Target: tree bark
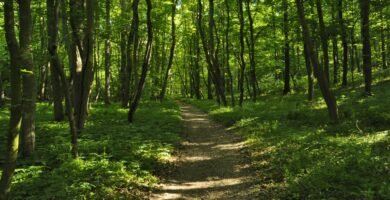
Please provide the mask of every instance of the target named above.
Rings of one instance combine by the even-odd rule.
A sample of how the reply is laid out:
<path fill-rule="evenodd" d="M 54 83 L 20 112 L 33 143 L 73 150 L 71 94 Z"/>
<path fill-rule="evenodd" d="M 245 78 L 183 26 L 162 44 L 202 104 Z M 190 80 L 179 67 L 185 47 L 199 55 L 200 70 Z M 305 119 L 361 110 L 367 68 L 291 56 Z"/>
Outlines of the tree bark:
<path fill-rule="evenodd" d="M 214 0 L 209 0 L 209 11 L 208 15 L 209 15 L 208 44 L 209 54 L 212 65 L 211 72 L 212 72 L 216 90 L 219 97 L 223 106 L 227 106 L 227 104 L 223 82 L 220 65 L 219 63 L 218 54 L 215 50 L 215 44 L 214 37 L 215 33 L 214 8 Z"/>
<path fill-rule="evenodd" d="M 244 53 L 245 49 L 244 36 L 244 25 L 243 4 L 242 0 L 239 0 L 238 3 L 239 10 L 238 11 L 238 15 L 240 27 L 240 53 L 239 60 L 240 58 L 239 64 L 240 62 L 240 69 L 239 84 L 240 96 L 239 101 L 239 105 L 241 108 L 244 100 L 244 90 L 245 70 L 245 64 Z"/>
<path fill-rule="evenodd" d="M 322 5 L 320 0 L 316 0 L 316 5 L 318 18 L 320 27 L 320 31 L 321 43 L 323 54 L 323 59 L 325 75 L 326 76 L 328 83 L 329 81 L 329 65 L 328 40 L 328 36 L 325 25 L 323 17 Z"/>
<path fill-rule="evenodd" d="M 151 0 L 146 0 L 147 6 L 147 42 L 145 52 L 143 59 L 142 69 L 141 76 L 136 89 L 134 97 L 130 106 L 130 108 L 128 114 L 128 123 L 132 123 L 134 119 L 134 115 L 138 107 L 141 98 L 145 83 L 149 67 L 151 57 L 152 53 L 153 33 L 151 14 L 152 9 L 152 5 Z M 136 27 L 137 29 L 138 31 L 138 27 Z"/>
<path fill-rule="evenodd" d="M 169 71 L 171 70 L 175 53 L 176 39 L 176 27 L 175 23 L 176 7 L 176 0 L 172 0 L 172 4 L 171 23 L 171 29 L 172 43 L 171 43 L 169 59 L 167 68 L 166 69 L 162 87 L 160 94 L 160 98 L 159 99 L 161 103 L 164 100 L 167 87 L 168 83 L 169 75 Z"/>
<path fill-rule="evenodd" d="M 298 12 L 299 20 L 299 21 L 301 25 L 303 34 L 304 42 L 307 46 L 307 50 L 313 67 L 314 74 L 317 79 L 324 99 L 327 105 L 329 115 L 331 119 L 334 123 L 338 123 L 338 116 L 337 105 L 336 100 L 332 92 L 329 87 L 328 81 L 327 81 L 323 70 L 319 63 L 318 59 L 314 53 L 314 49 L 311 38 L 309 28 L 306 21 L 305 16 L 304 8 L 303 4 L 303 0 L 295 0 Z"/>
<path fill-rule="evenodd" d="M 285 95 L 291 92 L 290 79 L 290 46 L 289 39 L 288 12 L 288 4 L 287 0 L 283 0 L 283 6 L 284 18 L 283 22 L 284 42 L 284 59 L 285 63 L 284 78 L 284 86 L 283 95 Z"/>
<path fill-rule="evenodd" d="M 33 65 L 32 48 L 32 25 L 31 4 L 31 0 L 18 0 L 19 8 L 19 19 L 20 29 L 19 33 L 20 53 L 20 60 L 22 75 L 22 116 L 21 143 L 22 157 L 30 157 L 33 152 L 35 148 L 35 113 L 36 91 L 36 84 Z"/>
<path fill-rule="evenodd" d="M 106 28 L 105 48 L 104 53 L 105 51 L 105 90 L 104 101 L 106 105 L 110 104 L 111 102 L 111 81 L 112 77 L 111 70 L 111 50 L 112 52 L 111 45 L 111 0 L 106 0 L 105 4 L 106 8 L 105 24 Z"/>
<path fill-rule="evenodd" d="M 77 65 L 74 71 L 74 85 L 73 83 L 75 119 L 77 129 L 80 133 L 84 127 L 88 109 L 89 97 L 90 90 L 93 79 L 93 36 L 94 28 L 95 0 L 86 0 L 85 8 L 82 1 L 74 0 L 70 0 L 70 22 L 71 24 L 73 41 L 76 45 L 75 52 L 76 50 L 76 61 Z M 81 29 L 83 25 L 84 29 Z"/>
<path fill-rule="evenodd" d="M 13 0 L 5 0 L 3 5 L 4 7 L 4 24 L 5 36 L 10 57 L 10 88 L 11 86 L 10 95 L 11 101 L 10 114 L 9 127 L 7 137 L 7 143 L 5 159 L 3 166 L 2 175 L 0 181 L 0 200 L 6 199 L 10 191 L 12 178 L 15 170 L 16 162 L 18 156 L 19 142 L 19 134 L 21 126 L 22 116 L 22 109 L 21 104 L 22 104 L 20 63 L 19 62 L 20 59 L 19 48 L 14 27 L 15 27 L 14 6 Z"/>
<path fill-rule="evenodd" d="M 388 68 L 387 56 L 386 51 L 385 31 L 385 27 L 384 29 L 385 23 L 385 17 L 383 13 L 383 0 L 380 0 L 380 14 L 381 24 L 380 28 L 381 40 L 381 47 L 382 63 L 382 67 L 384 70 Z"/>
<path fill-rule="evenodd" d="M 51 76 L 52 90 L 54 106 L 54 121 L 62 121 L 64 118 L 63 103 L 62 105 L 63 98 L 63 94 L 60 77 L 56 69 L 59 66 L 54 66 L 59 63 L 55 61 L 58 60 L 58 52 L 57 54 L 58 45 L 57 38 L 58 34 L 58 30 L 59 4 L 60 2 L 56 0 L 47 0 L 47 21 L 48 43 L 48 49 L 50 64 Z M 56 22 L 57 23 L 53 23 L 53 21 Z"/>
<path fill-rule="evenodd" d="M 363 47 L 362 53 L 363 57 L 363 66 L 365 85 L 365 94 L 369 96 L 371 95 L 372 73 L 371 54 L 370 33 L 370 24 L 369 20 L 370 10 L 370 0 L 360 0 L 361 16 L 361 31 Z"/>
<path fill-rule="evenodd" d="M 120 71 L 119 75 L 121 80 L 120 86 L 121 98 L 121 103 L 123 108 L 127 108 L 129 104 L 130 92 L 130 77 L 127 66 L 127 60 L 128 60 L 126 48 L 126 42 L 127 32 L 125 27 L 121 32 L 120 53 L 121 57 L 120 58 Z M 121 16 L 124 20 L 126 18 L 127 8 L 126 4 L 126 0 L 121 0 Z"/>
<path fill-rule="evenodd" d="M 227 18 L 225 34 L 225 43 L 226 63 L 227 73 L 229 78 L 229 82 L 228 83 L 230 87 L 231 101 L 231 103 L 233 107 L 235 106 L 234 87 L 233 75 L 232 74 L 230 64 L 230 46 L 229 33 L 231 24 L 230 17 L 230 8 L 229 1 L 227 0 L 225 0 L 226 11 L 227 13 Z"/>
<path fill-rule="evenodd" d="M 61 82 L 60 86 L 62 86 L 61 91 L 64 92 L 66 108 L 67 115 L 70 128 L 71 141 L 72 147 L 72 154 L 73 158 L 78 158 L 77 137 L 77 132 L 76 125 L 74 117 L 74 113 L 71 101 L 71 97 L 69 88 L 69 84 L 67 79 L 62 65 L 57 52 L 58 47 L 59 13 L 60 6 L 66 6 L 59 0 L 47 0 L 47 22 L 49 37 L 49 43 L 48 49 L 50 53 L 50 62 L 53 63 L 52 67 L 56 74 L 58 74 L 59 79 Z"/>
<path fill-rule="evenodd" d="M 5 104 L 4 99 L 4 97 L 5 93 L 4 95 L 3 82 L 2 77 L 2 73 L 0 70 L 0 108 L 2 108 Z"/>
<path fill-rule="evenodd" d="M 308 78 L 308 101 L 312 101 L 314 97 L 314 88 L 313 71 L 312 66 L 310 61 L 310 57 L 308 51 L 307 46 L 308 45 L 304 44 L 304 50 L 305 64 L 307 72 Z"/>
<path fill-rule="evenodd" d="M 342 4 L 343 0 L 338 0 L 338 8 L 339 20 L 341 35 L 342 44 L 343 48 L 343 69 L 342 82 L 342 86 L 347 86 L 348 82 L 347 78 L 348 72 L 348 46 L 346 28 L 345 23 L 343 17 L 343 8 Z"/>
<path fill-rule="evenodd" d="M 256 71 L 255 52 L 255 44 L 253 19 L 252 17 L 250 5 L 250 0 L 246 0 L 247 11 L 249 23 L 249 35 L 250 33 L 249 42 L 249 50 L 250 66 L 250 70 L 251 84 L 253 93 L 252 98 L 253 102 L 256 102 L 258 90 L 257 92 L 257 82 Z"/>

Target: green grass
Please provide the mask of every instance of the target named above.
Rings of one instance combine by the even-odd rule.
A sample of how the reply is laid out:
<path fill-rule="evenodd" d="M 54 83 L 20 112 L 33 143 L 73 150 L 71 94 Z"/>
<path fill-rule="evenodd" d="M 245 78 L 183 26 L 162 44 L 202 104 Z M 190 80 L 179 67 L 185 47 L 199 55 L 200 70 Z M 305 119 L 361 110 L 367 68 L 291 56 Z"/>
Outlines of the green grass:
<path fill-rule="evenodd" d="M 388 199 L 390 195 L 390 141 L 389 137 L 390 121 L 390 81 L 379 83 L 373 88 L 374 96 L 366 98 L 361 95 L 362 88 L 337 90 L 341 121 L 338 125 L 330 125 L 325 105 L 321 98 L 317 98 L 311 103 L 305 102 L 306 97 L 302 95 L 278 96 L 272 95 L 260 97 L 257 103 L 245 102 L 244 108 L 220 108 L 211 101 L 203 101 L 187 100 L 208 113 L 216 120 L 237 131 L 246 138 L 254 166 L 258 172 L 259 188 L 259 196 L 266 199 Z M 321 95 L 316 90 L 316 96 Z"/>
<path fill-rule="evenodd" d="M 67 122 L 59 123 L 52 121 L 52 107 L 42 103 L 37 105 L 37 146 L 33 158 L 28 160 L 18 160 L 18 166 L 13 181 L 13 186 L 11 194 L 12 199 L 40 199 L 138 199 L 145 198 L 145 193 L 155 186 L 158 180 L 157 176 L 168 164 L 167 160 L 171 155 L 180 140 L 179 134 L 182 129 L 181 119 L 178 105 L 173 102 L 169 102 L 161 104 L 153 102 L 142 102 L 135 123 L 131 125 L 127 123 L 127 110 L 120 108 L 117 104 L 108 107 L 99 104 L 92 106 L 85 130 L 79 139 L 80 160 L 72 160 L 70 153 L 70 137 Z M 1 109 L 0 114 L 0 124 L 7 124 L 8 109 Z M 6 130 L 6 126 L 1 126 L 1 146 L 5 145 L 4 141 Z"/>

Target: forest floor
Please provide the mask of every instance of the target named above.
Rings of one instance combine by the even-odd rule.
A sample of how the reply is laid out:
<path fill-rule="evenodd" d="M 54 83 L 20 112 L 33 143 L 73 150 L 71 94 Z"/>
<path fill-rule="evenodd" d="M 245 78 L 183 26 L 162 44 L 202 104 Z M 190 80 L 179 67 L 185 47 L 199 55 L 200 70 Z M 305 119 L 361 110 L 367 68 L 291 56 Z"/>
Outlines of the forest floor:
<path fill-rule="evenodd" d="M 254 178 L 254 170 L 250 169 L 250 163 L 249 156 L 245 149 L 243 139 L 223 126 L 211 120 L 206 113 L 187 104 L 180 103 L 184 123 L 183 140 L 182 145 L 175 156 L 172 160 L 174 168 L 164 175 L 161 183 L 151 198 L 160 200 L 167 199 L 254 199 L 254 194 L 250 189 L 255 185 Z"/>

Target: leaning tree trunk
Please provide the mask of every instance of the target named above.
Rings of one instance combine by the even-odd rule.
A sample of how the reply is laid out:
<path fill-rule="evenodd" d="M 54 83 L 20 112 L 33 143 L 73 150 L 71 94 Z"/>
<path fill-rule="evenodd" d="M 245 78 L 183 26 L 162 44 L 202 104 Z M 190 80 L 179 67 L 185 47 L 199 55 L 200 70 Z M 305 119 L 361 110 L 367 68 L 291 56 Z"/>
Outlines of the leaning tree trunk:
<path fill-rule="evenodd" d="M 163 81 L 162 87 L 159 98 L 160 102 L 161 102 L 164 100 L 168 83 L 169 76 L 169 72 L 171 69 L 175 52 L 176 40 L 176 27 L 175 23 L 176 7 L 176 0 L 172 0 L 172 5 L 171 24 L 171 31 L 172 41 L 170 49 L 170 53 L 169 58 L 168 65 L 166 69 Z"/>
<path fill-rule="evenodd" d="M 215 87 L 218 94 L 219 98 L 224 106 L 227 106 L 227 103 L 225 94 L 225 90 L 224 88 L 222 75 L 217 52 L 215 49 L 216 46 L 214 40 L 215 29 L 214 12 L 214 0 L 209 0 L 209 15 L 208 44 L 210 60 L 211 60 L 212 64 L 211 72 L 212 72 L 215 84 Z"/>
<path fill-rule="evenodd" d="M 361 31 L 363 47 L 362 54 L 363 52 L 363 66 L 365 85 L 365 94 L 369 96 L 370 94 L 371 96 L 372 73 L 371 64 L 371 55 L 370 34 L 370 29 L 369 18 L 370 10 L 369 12 L 370 6 L 370 0 L 360 0 L 361 16 Z"/>
<path fill-rule="evenodd" d="M 325 74 L 326 77 L 328 82 L 329 82 L 329 62 L 328 43 L 328 35 L 326 31 L 324 20 L 323 18 L 322 5 L 320 0 L 316 0 L 316 4 L 318 17 L 320 28 L 320 34 L 322 46 L 323 55 L 323 59 Z"/>
<path fill-rule="evenodd" d="M 301 25 L 303 34 L 304 42 L 307 46 L 308 53 L 313 67 L 314 74 L 317 79 L 324 99 L 327 105 L 328 110 L 331 120 L 335 123 L 337 123 L 338 119 L 338 115 L 337 106 L 336 100 L 331 90 L 330 90 L 328 81 L 327 81 L 323 70 L 319 63 L 318 59 L 315 53 L 314 54 L 314 49 L 312 41 L 310 34 L 309 28 L 306 21 L 305 16 L 303 2 L 303 0 L 295 0 L 298 12 L 299 20 L 299 21 Z"/>
<path fill-rule="evenodd" d="M 49 43 L 48 49 L 50 53 L 50 61 L 53 68 L 58 76 L 62 86 L 61 91 L 63 91 L 65 97 L 66 111 L 70 128 L 71 142 L 72 146 L 72 150 L 71 150 L 73 158 L 78 158 L 77 137 L 77 132 L 76 125 L 74 117 L 74 113 L 71 101 L 71 97 L 70 93 L 68 80 L 66 77 L 63 67 L 59 58 L 57 50 L 58 44 L 58 33 L 59 27 L 58 29 L 59 19 L 59 9 L 61 6 L 65 6 L 65 4 L 61 3 L 60 0 L 47 0 L 47 21 L 49 37 Z"/>
<path fill-rule="evenodd" d="M 22 106 L 23 108 L 22 117 L 21 144 L 22 156 L 25 157 L 30 157 L 33 152 L 35 148 L 35 113 L 36 91 L 36 84 L 33 66 L 32 47 L 32 25 L 31 4 L 31 0 L 19 0 L 19 25 L 20 29 L 19 33 L 20 51 L 20 60 L 22 76 Z"/>
<path fill-rule="evenodd" d="M 147 6 L 147 42 L 145 52 L 143 59 L 142 70 L 140 79 L 138 82 L 133 100 L 132 100 L 128 114 L 128 123 L 132 123 L 134 119 L 134 115 L 138 107 L 142 94 L 146 80 L 147 75 L 149 67 L 151 57 L 152 53 L 153 33 L 151 14 L 152 8 L 151 0 L 146 0 Z"/>
<path fill-rule="evenodd" d="M 4 7 L 4 24 L 5 36 L 10 57 L 10 93 L 11 101 L 10 114 L 9 127 L 7 137 L 7 144 L 1 179 L 0 182 L 0 200 L 7 199 L 8 194 L 10 191 L 12 178 L 14 173 L 17 158 L 18 154 L 19 142 L 19 134 L 21 125 L 22 115 L 22 109 L 21 104 L 22 100 L 21 93 L 21 77 L 19 58 L 19 48 L 14 27 L 15 27 L 14 11 L 14 7 L 13 0 L 5 0 L 3 5 Z"/>

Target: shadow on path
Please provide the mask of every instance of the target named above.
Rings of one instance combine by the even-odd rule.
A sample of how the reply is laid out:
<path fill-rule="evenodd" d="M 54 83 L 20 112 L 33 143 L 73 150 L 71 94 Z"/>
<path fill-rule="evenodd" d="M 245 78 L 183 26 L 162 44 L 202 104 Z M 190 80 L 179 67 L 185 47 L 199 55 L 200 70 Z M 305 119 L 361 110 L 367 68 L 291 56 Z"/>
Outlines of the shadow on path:
<path fill-rule="evenodd" d="M 166 174 L 161 184 L 151 197 L 152 200 L 185 199 L 238 199 L 242 200 L 249 199 L 255 199 L 251 188 L 254 184 L 254 174 L 250 167 L 250 162 L 243 150 L 244 144 L 241 138 L 230 132 L 226 131 L 224 127 L 210 120 L 206 114 L 199 110 L 189 105 L 180 103 L 183 118 L 185 123 L 183 149 L 179 152 L 174 161 L 176 167 L 170 174 Z"/>

